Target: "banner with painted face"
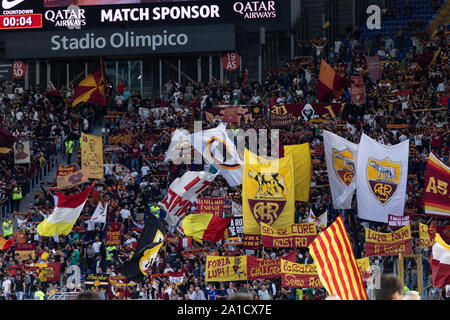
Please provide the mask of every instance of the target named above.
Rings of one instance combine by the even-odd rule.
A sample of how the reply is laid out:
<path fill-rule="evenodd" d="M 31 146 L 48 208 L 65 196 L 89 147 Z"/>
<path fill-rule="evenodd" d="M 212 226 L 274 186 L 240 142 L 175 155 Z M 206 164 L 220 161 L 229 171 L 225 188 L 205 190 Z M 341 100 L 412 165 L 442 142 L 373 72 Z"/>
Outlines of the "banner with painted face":
<path fill-rule="evenodd" d="M 221 256 L 207 255 L 206 262 L 205 277 L 205 281 L 208 282 L 234 281 L 247 280 L 247 256 Z"/>
<path fill-rule="evenodd" d="M 359 218 L 379 222 L 388 223 L 388 215 L 403 216 L 404 210 L 407 179 L 409 148 L 409 140 L 400 143 L 392 146 L 383 145 L 363 134 L 359 146 L 356 168 L 356 182 L 358 213 Z"/>
<path fill-rule="evenodd" d="M 327 170 L 331 193 L 333 201 L 333 207 L 336 209 L 350 209 L 352 200 L 356 185 L 356 179 L 354 179 L 356 171 L 356 160 L 359 146 L 333 133 L 323 129 L 324 148 Z"/>
<path fill-rule="evenodd" d="M 289 226 L 294 223 L 294 211 L 295 199 L 293 159 L 292 154 L 275 160 L 267 160 L 254 154 L 246 148 L 243 175 L 242 200 L 244 231 L 244 247 L 249 248 L 256 248 L 260 246 L 261 223 L 264 223 L 274 228 L 281 229 Z"/>

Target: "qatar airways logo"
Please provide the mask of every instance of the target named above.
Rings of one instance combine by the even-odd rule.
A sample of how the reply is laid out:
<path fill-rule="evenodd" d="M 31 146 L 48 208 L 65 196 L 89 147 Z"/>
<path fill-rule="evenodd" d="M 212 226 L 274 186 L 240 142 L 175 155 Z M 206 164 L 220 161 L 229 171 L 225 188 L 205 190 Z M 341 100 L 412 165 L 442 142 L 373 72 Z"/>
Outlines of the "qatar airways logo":
<path fill-rule="evenodd" d="M 47 10 L 44 15 L 46 20 L 52 23 L 56 27 L 66 27 L 70 30 L 77 29 L 78 31 L 82 27 L 86 26 L 86 22 L 85 9 L 81 9 L 78 5 L 71 5 L 64 9 L 52 10 Z"/>
<path fill-rule="evenodd" d="M 243 1 L 234 3 L 233 8 L 234 11 L 244 16 L 244 19 L 262 19 L 275 18 L 277 17 L 276 12 L 275 5 L 275 1 Z"/>

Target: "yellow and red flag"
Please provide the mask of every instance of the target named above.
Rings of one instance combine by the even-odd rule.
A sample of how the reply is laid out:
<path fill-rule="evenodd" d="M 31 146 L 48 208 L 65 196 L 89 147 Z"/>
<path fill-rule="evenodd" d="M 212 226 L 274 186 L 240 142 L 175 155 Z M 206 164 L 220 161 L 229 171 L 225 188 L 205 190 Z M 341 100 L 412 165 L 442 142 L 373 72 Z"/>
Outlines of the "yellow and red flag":
<path fill-rule="evenodd" d="M 326 230 L 319 234 L 315 240 L 309 246 L 309 250 L 311 255 L 316 263 L 320 280 L 329 294 L 335 294 L 344 300 L 368 300 L 368 298 L 358 266 L 357 262 L 353 253 L 347 233 L 341 216 L 339 216 Z"/>
<path fill-rule="evenodd" d="M 0 250 L 6 251 L 14 244 L 15 240 L 15 238 L 10 239 L 8 240 L 1 238 L 0 239 Z"/>
<path fill-rule="evenodd" d="M 343 89 L 348 82 L 348 80 L 339 76 L 337 72 L 328 64 L 322 58 L 320 68 L 319 79 L 317 89 L 317 97 L 319 101 L 323 102 L 327 102 L 331 101 L 334 96 L 337 100 L 343 91 Z"/>
<path fill-rule="evenodd" d="M 225 231 L 231 220 L 231 217 L 226 219 L 214 216 L 213 214 L 190 214 L 185 217 L 182 223 L 183 230 L 185 235 L 191 237 L 200 242 L 203 240 L 207 240 L 213 243 L 225 238 Z"/>
<path fill-rule="evenodd" d="M 98 105 L 103 106 L 107 106 L 106 93 L 106 87 L 105 66 L 103 61 L 101 58 L 100 63 L 100 69 L 94 73 L 90 74 L 83 80 L 79 84 L 75 91 L 74 97 L 72 103 L 72 107 L 74 107 L 80 103 L 84 102 Z"/>

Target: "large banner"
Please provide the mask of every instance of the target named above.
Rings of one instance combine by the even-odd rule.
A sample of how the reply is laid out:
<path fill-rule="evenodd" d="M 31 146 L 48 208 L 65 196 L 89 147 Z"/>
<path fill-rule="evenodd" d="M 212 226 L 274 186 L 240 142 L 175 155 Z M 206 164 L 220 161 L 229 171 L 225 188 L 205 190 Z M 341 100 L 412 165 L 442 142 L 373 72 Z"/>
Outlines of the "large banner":
<path fill-rule="evenodd" d="M 104 179 L 103 158 L 103 151 L 102 136 L 96 136 L 82 133 L 81 148 L 81 155 L 82 169 L 89 167 L 90 171 L 89 177 L 97 179 Z"/>
<path fill-rule="evenodd" d="M 198 197 L 198 203 L 197 210 L 199 214 L 213 214 L 214 216 L 222 218 L 223 216 L 223 211 L 225 199 L 225 197 L 220 197 L 202 198 Z"/>
<path fill-rule="evenodd" d="M 311 175 L 312 168 L 310 146 L 309 143 L 307 143 L 296 145 L 284 145 L 284 157 L 287 157 L 292 154 L 293 162 L 294 175 L 295 201 L 308 202 L 310 197 Z"/>
<path fill-rule="evenodd" d="M 356 171 L 356 161 L 358 150 L 358 145 L 351 142 L 333 133 L 323 129 L 323 133 L 325 156 L 328 176 L 333 203 L 333 207 L 336 209 L 350 209 L 352 200 L 356 185 L 356 179 L 354 179 Z"/>
<path fill-rule="evenodd" d="M 294 206 L 295 202 L 294 183 L 294 174 L 292 154 L 272 161 L 266 160 L 252 153 L 246 148 L 243 175 L 242 195 L 244 231 L 244 247 L 251 248 L 259 247 L 260 243 L 261 223 L 264 223 L 275 228 L 279 229 L 290 226 L 294 221 Z"/>
<path fill-rule="evenodd" d="M 404 210 L 407 179 L 409 148 L 409 139 L 403 142 L 392 146 L 383 145 L 363 134 L 360 142 L 357 160 L 356 171 L 356 182 L 358 213 L 359 218 L 374 221 L 388 223 L 388 215 L 403 216 Z"/>
<path fill-rule="evenodd" d="M 365 256 L 391 256 L 401 254 L 412 254 L 412 246 L 411 227 L 412 226 L 408 225 L 396 231 L 391 233 L 382 233 L 374 231 L 368 228 L 365 229 Z"/>
<path fill-rule="evenodd" d="M 205 282 L 213 282 L 232 281 L 247 280 L 247 256 L 217 256 L 207 255 L 206 261 L 205 278 Z"/>
<path fill-rule="evenodd" d="M 86 167 L 74 173 L 63 176 L 57 176 L 56 180 L 58 189 L 67 189 L 72 188 L 81 184 L 85 183 L 89 181 L 90 167 Z"/>
<path fill-rule="evenodd" d="M 160 206 L 167 212 L 166 221 L 170 226 L 176 225 L 195 201 L 200 193 L 206 189 L 212 182 L 217 175 L 206 172 L 188 171 L 181 177 L 174 180 L 170 186 L 164 199 L 157 204 Z"/>
<path fill-rule="evenodd" d="M 285 228 L 281 229 L 276 229 L 264 223 L 261 223 L 261 236 L 262 242 L 264 247 L 287 248 L 293 248 L 308 247 L 311 242 L 317 235 L 317 231 L 315 222 L 310 222 L 306 223 L 298 224 L 293 224 Z"/>
<path fill-rule="evenodd" d="M 302 104 L 287 104 L 279 106 L 275 105 L 270 106 L 270 115 L 277 116 L 274 120 L 281 116 L 286 116 L 286 119 L 291 119 L 287 115 L 289 114 L 295 118 L 301 117 L 302 121 L 307 121 L 315 119 L 319 119 L 320 117 L 329 116 L 334 119 L 339 114 L 343 107 L 343 105 L 339 103 L 304 103 Z"/>
<path fill-rule="evenodd" d="M 419 246 L 421 249 L 425 249 L 430 247 L 434 245 L 435 240 L 436 230 L 436 223 L 434 223 L 429 226 L 425 225 L 426 224 L 419 223 Z"/>
<path fill-rule="evenodd" d="M 449 187 L 450 183 L 450 167 L 448 166 L 433 153 L 430 153 L 428 159 L 425 175 L 425 189 L 424 202 L 425 214 L 442 216 L 450 218 L 450 203 L 449 199 L 450 189 Z"/>
<path fill-rule="evenodd" d="M 17 164 L 26 164 L 30 163 L 31 156 L 30 149 L 30 142 L 28 141 L 17 141 L 14 145 L 14 163 Z"/>
<path fill-rule="evenodd" d="M 247 256 L 247 266 L 248 280 L 267 279 L 276 278 L 280 277 L 280 267 L 282 259 L 278 258 L 279 259 L 261 259 L 254 256 Z M 295 262 L 296 258 L 296 252 L 295 250 L 282 258 L 284 259 Z"/>
<path fill-rule="evenodd" d="M 287 260 L 281 259 L 281 267 L 280 269 L 282 284 L 283 287 L 299 288 L 322 288 L 323 286 L 319 278 L 316 264 L 307 264 L 309 265 L 295 263 Z"/>
<path fill-rule="evenodd" d="M 60 281 L 60 262 L 54 262 L 52 263 L 39 263 L 34 265 L 34 267 L 38 269 L 36 270 L 40 276 L 39 277 L 42 282 L 53 282 Z"/>

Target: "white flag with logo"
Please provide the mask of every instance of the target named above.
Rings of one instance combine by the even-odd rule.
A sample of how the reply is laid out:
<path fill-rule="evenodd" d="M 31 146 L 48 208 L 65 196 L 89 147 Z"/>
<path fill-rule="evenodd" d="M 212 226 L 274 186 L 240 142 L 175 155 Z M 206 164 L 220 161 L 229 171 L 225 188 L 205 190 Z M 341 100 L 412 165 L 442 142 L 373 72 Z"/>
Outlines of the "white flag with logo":
<path fill-rule="evenodd" d="M 381 144 L 364 134 L 363 134 L 360 142 L 356 168 L 356 187 L 357 193 L 358 215 L 360 218 L 373 221 L 388 223 L 388 215 L 403 216 L 406 199 L 406 190 L 408 166 L 409 146 L 409 139 L 403 142 L 393 146 L 388 146 Z"/>
<path fill-rule="evenodd" d="M 164 199 L 157 204 L 167 212 L 166 220 L 170 227 L 177 224 L 181 218 L 185 215 L 186 211 L 193 205 L 199 194 L 203 191 L 210 185 L 217 175 L 218 174 L 213 174 L 203 171 L 188 171 L 181 177 L 176 179 L 172 182 Z"/>
<path fill-rule="evenodd" d="M 356 170 L 356 160 L 359 146 L 329 131 L 323 130 L 324 145 L 328 176 L 333 203 L 333 207 L 336 209 L 350 209 L 353 195 L 355 190 L 356 182 L 354 177 Z"/>
<path fill-rule="evenodd" d="M 91 218 L 91 221 L 94 223 L 106 223 L 106 221 L 108 202 L 104 207 L 101 201 L 99 201 L 97 206 Z"/>
<path fill-rule="evenodd" d="M 188 130 L 184 129 L 176 129 L 172 136 L 171 142 L 169 146 L 165 157 L 164 162 L 168 162 L 170 160 L 176 164 L 182 164 L 182 159 L 185 154 L 190 156 L 191 152 L 190 140 L 189 139 L 190 134 Z"/>
<path fill-rule="evenodd" d="M 237 186 L 242 184 L 243 163 L 239 156 L 234 142 L 227 136 L 226 127 L 222 122 L 215 128 L 195 133 L 190 135 L 191 142 L 195 149 L 202 154 L 206 161 L 217 169 L 231 187 Z"/>
<path fill-rule="evenodd" d="M 318 217 L 316 217 L 311 209 L 310 210 L 309 216 L 307 222 L 315 222 L 316 226 L 319 230 L 321 229 L 325 229 L 327 226 L 327 220 L 328 210 L 326 210 L 323 214 Z"/>

